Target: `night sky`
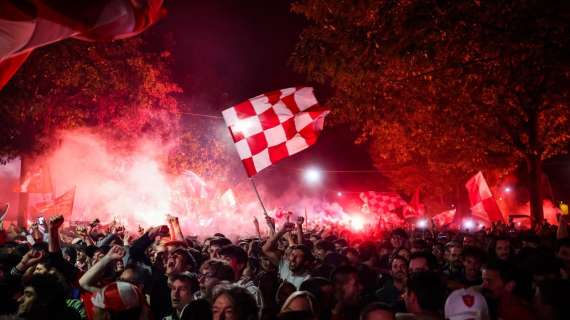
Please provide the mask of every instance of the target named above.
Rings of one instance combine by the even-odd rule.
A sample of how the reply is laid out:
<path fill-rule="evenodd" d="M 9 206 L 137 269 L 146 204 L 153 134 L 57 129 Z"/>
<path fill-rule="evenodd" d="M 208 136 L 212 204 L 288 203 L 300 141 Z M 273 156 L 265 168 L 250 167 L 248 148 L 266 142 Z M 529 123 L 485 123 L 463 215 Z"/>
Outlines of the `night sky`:
<path fill-rule="evenodd" d="M 192 112 L 219 115 L 224 108 L 264 92 L 292 86 L 308 85 L 315 86 L 318 99 L 326 105 L 328 88 L 308 81 L 302 76 L 294 72 L 288 63 L 288 59 L 306 22 L 303 18 L 290 12 L 290 1 L 241 1 L 219 0 L 215 1 L 167 1 L 168 16 L 148 31 L 150 36 L 158 39 L 173 35 L 174 41 L 173 52 L 175 59 L 175 77 L 185 90 L 185 96 Z M 299 174 L 298 170 L 310 165 L 317 165 L 326 170 L 374 170 L 364 145 L 358 146 L 353 144 L 354 134 L 344 127 L 328 125 L 325 129 L 318 143 L 314 146 L 263 171 L 255 178 L 273 189 L 283 183 L 298 183 L 300 179 L 290 179 L 291 174 Z M 327 175 L 326 186 L 329 190 L 357 191 L 370 190 L 384 191 L 390 189 L 390 184 L 378 173 L 332 173 Z M 544 163 L 544 170 L 549 178 L 557 200 L 570 200 L 570 158 L 566 156 L 552 159 Z M 519 172 L 519 188 L 526 184 L 523 166 Z M 197 117 L 187 117 L 186 121 L 213 121 Z M 289 179 L 275 179 L 283 176 Z"/>
<path fill-rule="evenodd" d="M 306 22 L 301 16 L 290 13 L 290 1 L 225 1 L 167 1 L 168 16 L 149 31 L 151 37 L 173 36 L 175 43 L 173 50 L 175 61 L 175 78 L 184 89 L 190 110 L 196 113 L 218 115 L 229 106 L 268 91 L 295 86 L 314 86 L 317 96 L 321 102 L 326 101 L 327 88 L 308 81 L 302 76 L 294 72 L 287 61 Z M 272 189 L 281 189 L 283 183 L 292 184 L 300 183 L 300 170 L 310 165 L 318 166 L 324 170 L 373 170 L 365 145 L 353 145 L 354 133 L 343 127 L 327 126 L 316 145 L 265 170 L 256 176 L 256 180 Z M 326 187 L 311 191 L 331 194 L 333 190 L 353 191 L 386 190 L 389 186 L 379 173 L 364 172 L 360 173 L 330 173 L 326 175 Z M 189 116 L 186 121 L 212 121 L 204 118 Z M 212 126 L 219 124 L 214 119 Z M 236 152 L 234 159 L 239 160 Z"/>

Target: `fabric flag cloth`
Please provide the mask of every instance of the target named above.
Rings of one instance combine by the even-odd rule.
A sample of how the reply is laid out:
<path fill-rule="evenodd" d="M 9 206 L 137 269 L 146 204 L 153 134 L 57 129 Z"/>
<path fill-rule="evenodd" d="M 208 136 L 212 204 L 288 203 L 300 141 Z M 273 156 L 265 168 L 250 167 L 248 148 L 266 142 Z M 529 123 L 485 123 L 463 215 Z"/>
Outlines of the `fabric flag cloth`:
<path fill-rule="evenodd" d="M 472 215 L 476 218 L 480 219 L 486 222 L 492 222 L 499 221 L 504 222 L 503 216 L 499 208 L 481 171 L 480 171 L 465 183 L 468 191 L 471 207 Z"/>
<path fill-rule="evenodd" d="M 297 87 L 284 89 L 262 94 L 224 110 L 222 114 L 239 155 L 249 177 L 253 176 L 262 170 L 283 159 L 299 152 L 316 143 L 318 136 L 324 125 L 324 118 L 330 112 L 319 105 L 311 87 Z"/>
<path fill-rule="evenodd" d="M 153 24 L 164 15 L 162 4 L 163 0 L 140 0 L 136 1 L 114 0 L 76 0 L 72 1 L 58 0 L 30 0 L 20 4 L 16 1 L 0 1 L 0 90 L 6 84 L 34 49 L 69 38 L 74 38 L 89 41 L 107 41 L 126 38 L 137 35 Z"/>
<path fill-rule="evenodd" d="M 144 298 L 139 289 L 134 285 L 130 283 L 121 281 L 117 281 L 109 284 L 99 291 L 91 298 L 92 305 L 98 308 L 114 312 L 121 312 L 139 307 L 143 305 L 142 299 Z"/>
<path fill-rule="evenodd" d="M 32 193 L 52 193 L 53 189 L 49 167 L 48 165 L 44 164 L 45 165 L 36 166 L 31 168 L 24 173 L 24 178 L 22 182 L 19 186 L 15 188 L 15 192 Z"/>
<path fill-rule="evenodd" d="M 48 216 L 57 215 L 61 214 L 65 217 L 71 216 L 73 210 L 75 191 L 75 187 L 58 197 L 52 201 L 39 203 L 34 206 L 34 210 L 39 214 L 47 215 Z"/>
<path fill-rule="evenodd" d="M 369 191 L 360 193 L 360 198 L 367 206 L 371 212 L 381 213 L 389 213 L 397 209 L 407 206 L 407 203 L 402 199 L 398 193 L 394 192 L 381 192 Z"/>
<path fill-rule="evenodd" d="M 443 226 L 450 224 L 454 221 L 456 213 L 456 209 L 452 209 L 452 210 L 445 211 L 438 214 L 432 217 L 432 222 L 433 220 L 434 224 L 440 227 Z"/>

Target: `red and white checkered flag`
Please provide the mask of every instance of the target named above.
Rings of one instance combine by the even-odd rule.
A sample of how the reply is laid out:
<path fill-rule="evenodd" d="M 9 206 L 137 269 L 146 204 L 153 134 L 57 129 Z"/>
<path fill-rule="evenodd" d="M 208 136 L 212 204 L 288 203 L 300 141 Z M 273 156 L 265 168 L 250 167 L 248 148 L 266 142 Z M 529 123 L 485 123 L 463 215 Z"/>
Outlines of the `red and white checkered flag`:
<path fill-rule="evenodd" d="M 408 205 L 400 196 L 400 195 L 394 192 L 381 192 L 369 191 L 360 193 L 360 198 L 368 207 L 372 212 L 381 213 L 388 213 L 402 207 Z"/>
<path fill-rule="evenodd" d="M 330 112 L 319 105 L 313 93 L 313 88 L 306 87 L 289 88 L 262 94 L 222 111 L 222 113 L 243 164 L 249 177 L 254 175 L 282 159 L 297 153 L 316 143 L 319 134 L 323 127 L 325 116 Z"/>

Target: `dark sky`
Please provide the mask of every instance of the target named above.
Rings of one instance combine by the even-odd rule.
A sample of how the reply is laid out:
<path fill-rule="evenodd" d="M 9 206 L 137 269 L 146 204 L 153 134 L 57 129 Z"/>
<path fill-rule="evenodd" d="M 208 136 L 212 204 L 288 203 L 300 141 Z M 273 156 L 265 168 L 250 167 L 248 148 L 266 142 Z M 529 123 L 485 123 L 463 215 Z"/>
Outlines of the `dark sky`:
<path fill-rule="evenodd" d="M 289 57 L 305 24 L 304 18 L 290 12 L 290 1 L 221 1 L 167 1 L 168 16 L 150 31 L 152 36 L 163 36 L 172 34 L 174 39 L 175 75 L 177 81 L 183 86 L 191 112 L 220 115 L 220 111 L 231 105 L 265 92 L 293 86 L 310 85 L 315 87 L 317 96 L 321 102 L 326 101 L 323 95 L 326 89 L 317 84 L 306 81 L 304 77 L 294 72 L 288 62 Z M 275 190 L 284 183 L 293 184 L 299 182 L 299 169 L 312 164 L 327 170 L 373 169 L 365 146 L 356 146 L 352 143 L 354 135 L 344 127 L 327 127 L 316 145 L 265 170 L 256 176 L 257 180 Z M 374 189 L 381 190 L 386 188 L 386 183 L 378 173 L 328 173 L 326 177 L 326 188 L 332 190 L 360 191 Z M 190 117 L 187 121 L 212 121 L 197 117 Z"/>
<path fill-rule="evenodd" d="M 306 22 L 303 18 L 290 12 L 290 1 L 278 0 L 269 1 L 249 0 L 245 1 L 229 0 L 205 1 L 190 1 L 174 0 L 165 2 L 169 12 L 168 16 L 150 31 L 151 35 L 161 37 L 172 34 L 175 41 L 173 49 L 175 60 L 175 77 L 185 90 L 185 97 L 193 112 L 219 115 L 222 109 L 264 92 L 293 86 L 306 85 L 315 86 L 318 99 L 326 104 L 326 88 L 305 80 L 303 76 L 296 74 L 288 63 L 288 59 Z M 264 171 L 255 178 L 271 187 L 283 183 L 284 179 L 275 179 L 286 177 L 289 184 L 300 180 L 291 179 L 291 172 L 311 164 L 330 170 L 360 170 L 373 169 L 365 146 L 355 146 L 352 142 L 355 136 L 345 128 L 327 126 L 316 145 Z M 390 185 L 379 174 L 363 173 L 327 174 L 327 188 L 350 191 L 373 190 L 388 190 Z M 570 191 L 570 158 L 560 157 L 546 162 L 544 168 L 559 199 L 568 199 Z M 197 117 L 188 121 L 207 121 Z M 523 173 L 520 182 L 525 183 Z"/>

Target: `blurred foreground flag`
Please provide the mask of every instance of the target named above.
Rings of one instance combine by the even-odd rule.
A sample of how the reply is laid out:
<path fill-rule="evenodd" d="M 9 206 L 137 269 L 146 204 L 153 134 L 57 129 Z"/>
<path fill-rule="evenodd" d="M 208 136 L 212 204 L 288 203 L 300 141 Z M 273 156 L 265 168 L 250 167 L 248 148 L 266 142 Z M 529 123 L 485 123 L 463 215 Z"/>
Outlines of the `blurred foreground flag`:
<path fill-rule="evenodd" d="M 482 220 L 490 222 L 500 221 L 504 222 L 503 216 L 499 208 L 481 171 L 480 171 L 472 177 L 466 184 L 471 205 L 471 209 L 473 216 Z"/>
<path fill-rule="evenodd" d="M 75 187 L 58 197 L 52 201 L 39 203 L 34 206 L 34 211 L 38 214 L 49 216 L 57 215 L 61 214 L 65 217 L 70 217 L 72 213 L 74 201 L 75 191 Z"/>
<path fill-rule="evenodd" d="M 432 217 L 433 222 L 439 227 L 441 227 L 450 224 L 454 221 L 456 212 L 456 208 L 451 210 L 445 211 L 438 214 Z"/>
<path fill-rule="evenodd" d="M 325 116 L 330 112 L 318 104 L 311 87 L 300 87 L 298 88 L 289 88 L 262 94 L 224 110 L 222 114 L 227 125 L 241 160 L 249 177 L 253 176 L 259 172 L 282 159 L 297 153 L 316 143 L 319 134 L 323 127 Z"/>

